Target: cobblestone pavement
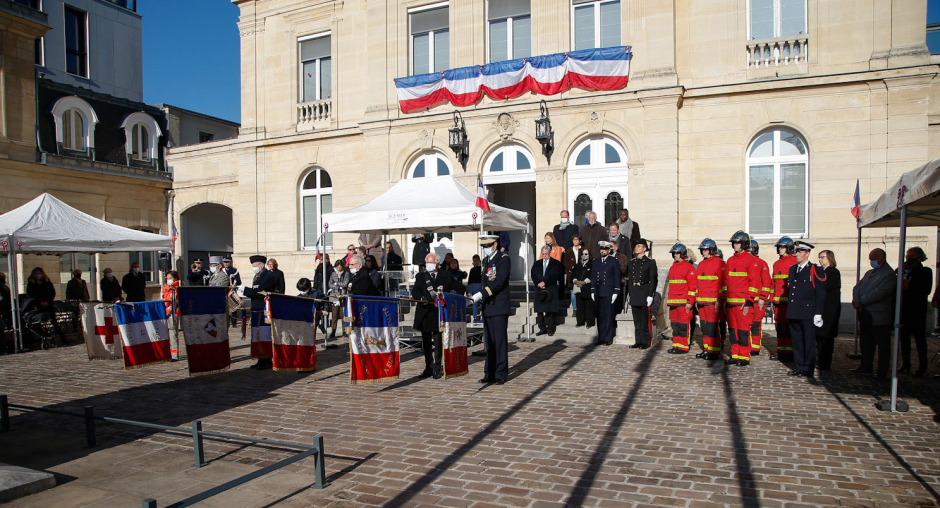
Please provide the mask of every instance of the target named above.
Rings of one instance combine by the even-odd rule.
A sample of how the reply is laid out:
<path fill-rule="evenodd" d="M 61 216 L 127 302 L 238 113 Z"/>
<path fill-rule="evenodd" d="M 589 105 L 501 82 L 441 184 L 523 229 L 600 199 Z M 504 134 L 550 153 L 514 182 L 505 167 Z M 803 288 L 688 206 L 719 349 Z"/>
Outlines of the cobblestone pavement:
<path fill-rule="evenodd" d="M 923 380 L 902 376 L 901 390 L 911 412 L 891 415 L 874 408 L 877 397 L 887 394 L 887 383 L 849 375 L 851 338 L 837 340 L 836 366 L 813 382 L 784 375 L 788 367 L 769 360 L 766 351 L 746 368 L 710 364 L 687 355 L 666 355 L 666 340 L 643 352 L 619 346 L 593 348 L 555 343 L 511 344 L 509 382 L 503 386 L 477 384 L 483 366 L 472 356 L 469 376 L 448 380 L 417 380 L 424 360 L 414 353 L 404 355 L 399 383 L 350 386 L 346 347 L 320 351 L 318 372 L 307 374 L 248 370 L 247 342 L 233 340 L 233 370 L 222 374 L 189 378 L 184 363 L 163 364 L 124 372 L 118 363 L 86 360 L 83 345 L 0 357 L 0 390 L 15 403 L 74 410 L 92 404 L 97 413 L 184 427 L 200 418 L 204 429 L 306 443 L 319 434 L 325 438 L 329 487 L 321 491 L 305 489 L 312 482 L 313 462 L 308 459 L 212 499 L 200 506 L 441 507 L 664 506 L 691 507 L 940 506 L 940 387 L 934 367 Z M 188 438 L 113 424 L 98 424 L 99 447 L 85 450 L 82 421 L 57 415 L 13 412 L 11 433 L 0 434 L 0 461 L 55 471 L 61 486 L 11 503 L 17 507 L 138 506 L 145 497 L 157 497 L 161 507 L 291 455 L 286 451 L 207 441 L 207 467 L 194 470 Z"/>

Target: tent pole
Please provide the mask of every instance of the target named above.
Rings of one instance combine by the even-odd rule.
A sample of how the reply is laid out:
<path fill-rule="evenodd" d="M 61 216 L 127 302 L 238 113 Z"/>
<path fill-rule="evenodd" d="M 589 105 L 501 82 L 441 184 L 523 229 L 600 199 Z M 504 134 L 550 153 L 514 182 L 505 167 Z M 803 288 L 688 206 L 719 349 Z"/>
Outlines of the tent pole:
<path fill-rule="evenodd" d="M 11 303 L 13 306 L 14 345 L 14 351 L 18 353 L 23 351 L 23 345 L 21 316 L 18 311 L 19 307 L 18 294 L 19 296 L 19 283 L 17 275 L 17 262 L 14 248 L 15 240 L 13 237 L 8 237 L 9 247 L 8 264 L 10 279 L 11 297 Z"/>
<path fill-rule="evenodd" d="M 327 294 L 326 255 L 326 245 L 325 230 L 323 226 L 324 222 L 321 215 L 320 221 L 321 225 L 320 238 L 322 247 L 321 264 L 321 277 L 323 284 L 323 298 L 328 300 Z M 326 309 L 327 313 L 332 315 L 332 306 L 328 301 Z M 324 348 L 326 349 L 328 346 L 327 342 L 328 334 L 324 333 Z M 323 316 L 324 329 L 326 327 L 326 316 Z M 316 318 L 314 318 L 314 323 L 316 323 Z"/>
<path fill-rule="evenodd" d="M 531 313 L 529 297 L 530 299 L 530 271 L 528 263 L 528 254 L 530 238 L 529 231 L 529 223 L 527 218 L 524 239 L 524 260 L 526 304 L 525 316 L 526 328 L 526 336 L 527 342 L 532 342 L 531 336 L 530 315 Z"/>
<path fill-rule="evenodd" d="M 935 258 L 937 261 L 935 273 L 935 281 L 934 288 L 940 288 L 940 225 L 937 228 L 937 241 L 936 256 Z M 940 309 L 934 309 L 935 317 L 935 322 L 934 333 L 940 332 Z"/>
<path fill-rule="evenodd" d="M 895 300 L 894 331 L 892 344 L 891 385 L 890 401 L 881 400 L 878 404 L 879 409 L 892 412 L 907 411 L 908 407 L 906 403 L 897 401 L 898 381 L 897 377 L 900 329 L 902 325 L 900 321 L 901 315 L 903 280 L 903 264 L 905 259 L 907 214 L 907 205 L 904 205 L 901 209 L 899 244 L 899 256 L 897 268 L 897 282 Z"/>
<path fill-rule="evenodd" d="M 860 335 L 858 317 L 858 310 L 855 313 L 854 344 L 854 352 L 845 356 L 851 359 L 858 359 L 862 357 L 859 354 L 859 333 Z M 857 251 L 856 274 L 856 286 L 858 285 L 860 278 L 861 243 L 862 230 L 858 225 L 858 220 L 857 222 Z M 838 330 L 838 322 L 835 325 Z"/>

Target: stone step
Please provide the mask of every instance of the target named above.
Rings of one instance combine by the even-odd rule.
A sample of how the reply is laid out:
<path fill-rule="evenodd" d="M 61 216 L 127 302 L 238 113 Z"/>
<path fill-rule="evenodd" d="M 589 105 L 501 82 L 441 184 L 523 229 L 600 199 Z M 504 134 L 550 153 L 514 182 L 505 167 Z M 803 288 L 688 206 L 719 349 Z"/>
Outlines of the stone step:
<path fill-rule="evenodd" d="M 0 463 L 0 503 L 4 503 L 49 489 L 56 486 L 55 477 L 51 473 Z"/>

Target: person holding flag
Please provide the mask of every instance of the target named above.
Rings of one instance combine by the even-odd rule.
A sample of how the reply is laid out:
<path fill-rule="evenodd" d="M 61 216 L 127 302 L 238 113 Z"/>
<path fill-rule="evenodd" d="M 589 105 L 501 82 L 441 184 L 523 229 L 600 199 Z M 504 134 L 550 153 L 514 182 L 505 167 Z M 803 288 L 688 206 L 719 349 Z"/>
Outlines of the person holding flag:
<path fill-rule="evenodd" d="M 446 267 L 440 266 L 440 257 L 435 254 L 428 254 L 425 259 L 426 270 L 419 273 L 416 278 L 412 291 L 412 298 L 419 301 L 415 313 L 414 330 L 420 330 L 422 337 L 422 349 L 425 360 L 425 369 L 419 377 L 426 378 L 433 376 L 435 380 L 444 376 L 442 365 L 443 348 L 442 337 L 442 324 L 438 315 L 437 300 L 441 298 L 440 294 L 455 291 L 462 294 L 464 290 L 463 285 L 454 278 Z"/>
<path fill-rule="evenodd" d="M 266 269 L 265 265 L 267 261 L 266 255 L 254 255 L 249 258 L 254 276 L 251 287 L 243 285 L 237 288 L 243 295 L 251 300 L 252 348 L 251 346 L 252 358 L 257 360 L 256 364 L 250 367 L 259 370 L 267 370 L 272 368 L 272 349 L 270 325 L 265 323 L 265 293 L 274 292 L 277 282 L 274 274 Z"/>

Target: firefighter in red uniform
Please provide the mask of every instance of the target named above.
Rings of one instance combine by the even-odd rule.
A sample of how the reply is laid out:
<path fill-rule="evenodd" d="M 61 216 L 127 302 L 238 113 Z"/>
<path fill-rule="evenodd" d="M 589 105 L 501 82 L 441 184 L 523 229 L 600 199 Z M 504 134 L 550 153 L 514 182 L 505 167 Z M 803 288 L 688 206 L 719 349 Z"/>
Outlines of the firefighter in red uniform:
<path fill-rule="evenodd" d="M 772 299 L 776 333 L 777 337 L 777 354 L 771 356 L 770 360 L 778 360 L 784 363 L 793 362 L 793 350 L 789 322 L 787 317 L 789 284 L 789 268 L 798 262 L 793 254 L 794 250 L 794 242 L 791 238 L 784 236 L 775 245 L 777 252 L 780 257 L 773 265 L 772 275 L 773 279 L 773 295 Z"/>
<path fill-rule="evenodd" d="M 730 241 L 735 252 L 726 263 L 727 273 L 727 314 L 732 356 L 724 363 L 745 366 L 750 365 L 750 335 L 751 325 L 757 313 L 755 308 L 759 299 L 760 277 L 760 268 L 756 257 L 749 253 L 750 241 L 749 235 L 742 231 L 738 231 L 732 237 Z"/>
<path fill-rule="evenodd" d="M 754 318 L 751 327 L 751 356 L 756 356 L 760 354 L 762 345 L 762 324 L 763 320 L 766 315 L 766 309 L 771 301 L 773 292 L 771 272 L 767 262 L 758 257 L 759 251 L 758 241 L 751 239 L 749 251 L 755 258 L 760 269 L 760 277 L 759 298 L 756 305 Z"/>
<path fill-rule="evenodd" d="M 727 322 L 727 303 L 725 297 L 727 293 L 727 267 L 725 264 L 725 278 L 722 287 L 723 300 L 718 309 L 718 320 L 721 344 L 723 344 L 727 338 L 728 323 Z M 724 257 L 721 249 L 718 249 L 716 256 L 724 262 Z"/>
<path fill-rule="evenodd" d="M 685 354 L 689 352 L 690 340 L 690 323 L 692 316 L 692 308 L 696 300 L 696 292 L 698 284 L 696 269 L 688 260 L 688 252 L 685 245 L 677 243 L 669 251 L 675 261 L 668 271 L 668 285 L 667 302 L 673 334 L 673 347 L 666 352 L 673 354 Z"/>
<path fill-rule="evenodd" d="M 720 359 L 723 342 L 719 327 L 719 317 L 724 305 L 726 277 L 725 262 L 717 256 L 717 244 L 711 238 L 705 238 L 699 246 L 699 250 L 703 257 L 697 268 L 697 276 L 698 282 L 696 302 L 701 323 L 703 338 L 703 352 L 696 355 L 697 358 L 704 358 L 708 360 L 715 360 Z"/>

